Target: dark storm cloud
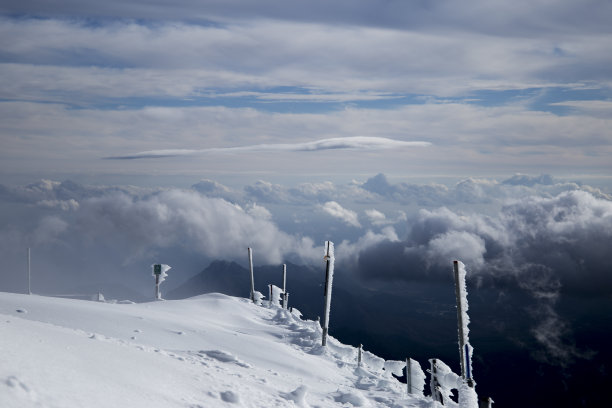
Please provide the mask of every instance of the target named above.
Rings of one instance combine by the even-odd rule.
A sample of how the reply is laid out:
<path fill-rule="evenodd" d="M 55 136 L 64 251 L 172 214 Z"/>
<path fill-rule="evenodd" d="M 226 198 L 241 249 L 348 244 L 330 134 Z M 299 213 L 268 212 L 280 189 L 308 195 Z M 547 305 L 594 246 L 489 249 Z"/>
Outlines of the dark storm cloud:
<path fill-rule="evenodd" d="M 459 212 L 443 207 L 431 210 L 422 209 L 411 221 L 410 233 L 401 247 L 397 246 L 396 256 L 402 257 L 416 250 L 421 254 L 423 269 L 417 270 L 406 268 L 393 272 L 398 277 L 411 278 L 411 274 L 424 274 L 437 271 L 436 266 L 440 263 L 445 265 L 454 258 L 461 259 L 477 274 L 512 274 L 521 272 L 516 268 L 522 264 L 543 265 L 551 268 L 574 288 L 588 288 L 595 291 L 602 290 L 601 284 L 612 285 L 612 277 L 607 272 L 606 248 L 612 244 L 612 202 L 597 198 L 585 191 L 569 191 L 550 198 L 534 196 L 520 199 L 503 207 L 497 216 Z"/>
<path fill-rule="evenodd" d="M 529 197 L 518 200 L 503 207 L 497 216 L 457 212 L 444 208 L 420 211 L 413 221 L 407 239 L 400 242 L 382 242 L 366 249 L 360 254 L 355 267 L 365 279 L 373 279 L 378 281 L 447 279 L 450 273 L 450 262 L 455 259 L 462 260 L 468 267 L 468 276 L 476 282 L 483 281 L 504 286 L 511 282 L 512 286 L 529 293 L 533 305 L 528 306 L 533 322 L 531 330 L 533 337 L 544 348 L 533 355 L 539 360 L 562 365 L 569 364 L 577 358 L 585 358 L 592 355 L 577 348 L 571 339 L 571 329 L 556 309 L 559 298 L 564 294 L 587 294 L 591 296 L 608 296 L 612 289 L 612 277 L 609 266 L 608 252 L 612 244 L 612 201 L 597 198 L 585 191 L 568 191 L 553 197 Z"/>

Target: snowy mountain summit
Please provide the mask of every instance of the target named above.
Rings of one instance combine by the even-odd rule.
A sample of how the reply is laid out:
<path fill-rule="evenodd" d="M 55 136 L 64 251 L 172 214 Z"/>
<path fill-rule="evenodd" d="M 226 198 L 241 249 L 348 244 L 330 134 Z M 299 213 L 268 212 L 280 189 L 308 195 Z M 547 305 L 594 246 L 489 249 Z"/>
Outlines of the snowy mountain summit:
<path fill-rule="evenodd" d="M 358 365 L 358 348 L 342 344 L 330 336 L 326 347 L 321 346 L 321 328 L 318 322 L 302 320 L 298 311 L 289 312 L 276 305 L 257 306 L 248 300 L 214 293 L 183 300 L 145 303 L 109 303 L 4 293 L 0 293 L 0 406 L 6 408 L 45 407 L 53 408 L 82 407 L 181 407 L 185 408 L 210 407 L 437 407 L 430 397 L 422 397 L 424 378 L 414 386 L 417 394 L 407 394 L 406 385 L 393 378 L 392 372 L 401 375 L 405 362 L 384 360 L 368 352 L 362 353 L 362 362 Z"/>

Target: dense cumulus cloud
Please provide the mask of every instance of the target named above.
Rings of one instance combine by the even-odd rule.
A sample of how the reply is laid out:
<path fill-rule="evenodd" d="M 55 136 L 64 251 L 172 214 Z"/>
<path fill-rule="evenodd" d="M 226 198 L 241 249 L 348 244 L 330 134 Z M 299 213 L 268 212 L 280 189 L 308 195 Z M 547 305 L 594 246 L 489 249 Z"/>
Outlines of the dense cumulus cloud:
<path fill-rule="evenodd" d="M 487 215 L 479 213 L 468 213 L 443 207 L 431 209 L 421 209 L 411 220 L 410 232 L 401 246 L 396 248 L 396 256 L 411 259 L 418 252 L 418 267 L 389 271 L 396 277 L 411 279 L 415 276 L 439 273 L 439 264 L 447 264 L 449 259 L 462 259 L 476 275 L 520 273 L 521 265 L 543 265 L 552 269 L 565 280 L 571 282 L 574 288 L 597 290 L 610 278 L 606 272 L 605 249 L 612 240 L 612 201 L 594 197 L 591 193 L 584 191 L 567 191 L 551 197 L 533 196 L 519 199 L 503 205 L 497 215 Z M 589 280 L 584 280 L 582 274 L 589 270 Z"/>
<path fill-rule="evenodd" d="M 607 193 L 575 183 L 559 182 L 546 175 L 536 177 L 516 176 L 501 181 L 468 179 L 452 185 L 391 183 L 381 174 L 364 181 L 340 185 L 329 182 L 307 183 L 289 186 L 260 181 L 237 190 L 206 178 L 188 189 L 96 186 L 46 180 L 20 187 L 0 187 L 3 226 L 0 232 L 1 252 L 7 266 L 2 272 L 5 290 L 21 290 L 24 280 L 12 271 L 23 269 L 24 248 L 32 246 L 37 269 L 44 265 L 46 278 L 36 280 L 38 285 L 45 285 L 45 279 L 65 288 L 74 282 L 91 280 L 94 274 L 108 281 L 138 280 L 142 271 L 161 257 L 177 262 L 184 278 L 197 272 L 213 259 L 244 260 L 247 246 L 255 249 L 257 263 L 281 263 L 288 259 L 306 264 L 319 262 L 324 238 L 334 240 L 339 269 L 367 283 L 375 281 L 382 291 L 389 282 L 447 279 L 451 260 L 460 259 L 468 266 L 468 277 L 473 284 L 510 286 L 529 295 L 532 337 L 544 348 L 540 360 L 567 361 L 589 355 L 568 342 L 572 329 L 560 316 L 556 308 L 563 294 L 607 295 L 612 287 L 606 255 L 612 241 L 612 201 Z M 465 210 L 476 203 L 483 211 Z"/>
<path fill-rule="evenodd" d="M 498 216 L 456 212 L 444 207 L 432 210 L 421 209 L 415 218 L 407 238 L 401 242 L 386 241 L 364 250 L 361 254 L 356 267 L 366 279 L 387 280 L 403 280 L 442 279 L 448 276 L 450 261 L 456 258 L 465 262 L 474 281 L 510 281 L 531 296 L 533 304 L 529 309 L 533 322 L 531 332 L 544 351 L 534 353 L 536 358 L 556 364 L 569 364 L 577 358 L 586 358 L 593 354 L 575 347 L 571 340 L 571 329 L 555 308 L 562 293 L 587 294 L 591 296 L 607 296 L 612 288 L 607 249 L 612 243 L 612 201 L 597 198 L 585 191 L 568 191 L 552 197 L 527 197 L 503 206 Z M 385 268 L 381 267 L 380 259 L 385 259 Z"/>

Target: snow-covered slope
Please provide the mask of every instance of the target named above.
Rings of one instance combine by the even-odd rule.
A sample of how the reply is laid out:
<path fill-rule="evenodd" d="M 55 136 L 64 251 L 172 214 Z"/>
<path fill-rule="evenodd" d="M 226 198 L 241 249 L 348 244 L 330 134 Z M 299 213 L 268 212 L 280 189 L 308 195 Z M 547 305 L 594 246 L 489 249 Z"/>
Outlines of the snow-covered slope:
<path fill-rule="evenodd" d="M 326 348 L 320 347 L 321 329 L 317 322 L 302 320 L 297 316 L 279 308 L 256 306 L 245 299 L 216 294 L 210 294 L 184 300 L 131 304 L 108 303 L 0 293 L 0 407 L 105 407 L 147 408 L 158 407 L 323 407 L 350 406 L 397 407 L 429 407 L 432 399 L 406 394 L 406 387 L 391 376 L 390 371 L 400 369 L 401 363 L 385 362 L 366 351 L 361 369 L 357 365 L 357 350 L 330 337 Z"/>

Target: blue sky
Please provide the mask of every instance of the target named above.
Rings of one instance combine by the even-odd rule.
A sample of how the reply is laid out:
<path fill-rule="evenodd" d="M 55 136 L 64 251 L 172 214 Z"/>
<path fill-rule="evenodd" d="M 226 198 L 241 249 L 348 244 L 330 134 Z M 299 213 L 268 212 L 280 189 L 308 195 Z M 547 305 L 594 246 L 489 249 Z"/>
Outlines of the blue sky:
<path fill-rule="evenodd" d="M 123 2 L 75 2 L 9 1 L 0 6 L 0 111 L 1 172 L 3 183 L 43 177 L 112 180 L 150 175 L 193 179 L 212 174 L 221 179 L 321 176 L 349 181 L 351 175 L 367 177 L 382 172 L 396 177 L 473 176 L 508 176 L 518 172 L 564 176 L 610 176 L 612 97 L 612 52 L 611 6 L 606 2 L 481 2 L 411 2 L 362 0 L 329 2 L 266 1 L 254 3 L 237 1 Z M 428 148 L 334 150 L 330 152 L 249 153 L 213 154 L 188 160 L 162 159 L 118 163 L 102 159 L 154 150 L 181 149 L 198 150 L 271 144 L 309 143 L 324 139 L 360 136 L 429 142 Z"/>

